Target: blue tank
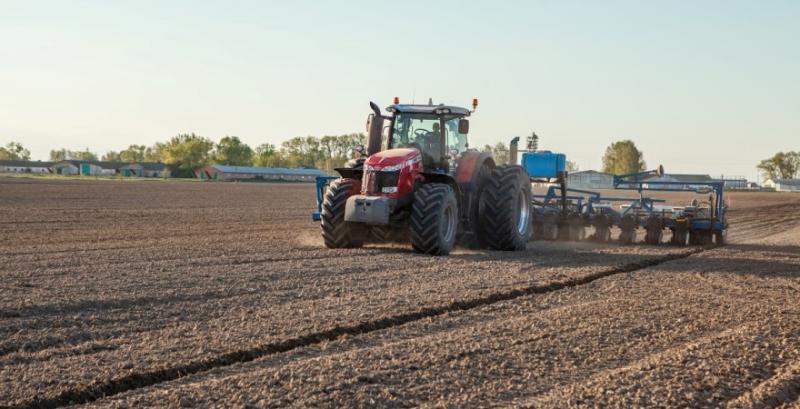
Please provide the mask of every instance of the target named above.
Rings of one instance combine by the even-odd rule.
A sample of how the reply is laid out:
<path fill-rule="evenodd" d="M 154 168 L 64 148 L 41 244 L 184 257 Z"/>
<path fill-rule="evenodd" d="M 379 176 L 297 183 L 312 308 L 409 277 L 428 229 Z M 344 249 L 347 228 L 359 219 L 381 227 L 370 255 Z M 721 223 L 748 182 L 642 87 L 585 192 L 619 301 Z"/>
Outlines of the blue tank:
<path fill-rule="evenodd" d="M 537 152 L 523 152 L 521 164 L 531 178 L 556 178 L 560 173 L 565 171 L 566 167 L 566 155 L 561 153 L 553 153 L 549 151 L 541 151 Z"/>

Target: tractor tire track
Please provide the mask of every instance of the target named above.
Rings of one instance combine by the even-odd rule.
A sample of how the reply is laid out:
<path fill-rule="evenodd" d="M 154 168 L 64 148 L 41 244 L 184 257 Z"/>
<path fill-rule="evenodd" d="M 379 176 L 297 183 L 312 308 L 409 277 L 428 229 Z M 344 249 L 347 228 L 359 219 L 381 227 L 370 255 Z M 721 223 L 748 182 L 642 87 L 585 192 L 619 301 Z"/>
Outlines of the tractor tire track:
<path fill-rule="evenodd" d="M 497 292 L 481 297 L 457 301 L 444 305 L 372 320 L 349 326 L 342 326 L 248 349 L 229 352 L 215 357 L 157 370 L 133 373 L 129 375 L 77 389 L 67 390 L 51 397 L 45 397 L 28 401 L 8 408 L 56 408 L 68 405 L 89 403 L 101 398 L 174 380 L 182 377 L 232 365 L 248 362 L 271 355 L 287 352 L 300 348 L 338 339 L 344 336 L 357 336 L 455 312 L 469 310 L 530 295 L 547 293 L 586 285 L 598 280 L 615 275 L 633 272 L 675 260 L 687 258 L 707 250 L 712 247 L 705 247 L 648 259 L 600 271 L 580 277 L 543 285 L 534 285 L 512 290 Z"/>

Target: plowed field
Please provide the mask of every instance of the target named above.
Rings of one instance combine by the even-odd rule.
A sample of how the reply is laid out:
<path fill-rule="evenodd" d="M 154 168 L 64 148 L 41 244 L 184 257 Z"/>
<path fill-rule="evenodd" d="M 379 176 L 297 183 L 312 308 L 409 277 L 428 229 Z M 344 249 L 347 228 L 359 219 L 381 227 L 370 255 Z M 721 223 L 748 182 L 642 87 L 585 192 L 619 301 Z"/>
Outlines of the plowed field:
<path fill-rule="evenodd" d="M 171 406 L 341 407 L 380 406 L 518 406 L 541 407 L 594 406 L 664 406 L 797 407 L 800 394 L 800 195 L 773 193 L 732 193 L 730 246 L 704 249 L 637 245 L 625 247 L 587 243 L 530 243 L 525 253 L 458 250 L 445 259 L 416 255 L 401 245 L 368 246 L 357 250 L 326 250 L 309 215 L 314 205 L 313 185 L 157 182 L 68 181 L 0 178 L 0 406 L 21 407 L 101 406 L 106 407 Z M 670 194 L 669 201 L 684 201 L 680 194 Z"/>

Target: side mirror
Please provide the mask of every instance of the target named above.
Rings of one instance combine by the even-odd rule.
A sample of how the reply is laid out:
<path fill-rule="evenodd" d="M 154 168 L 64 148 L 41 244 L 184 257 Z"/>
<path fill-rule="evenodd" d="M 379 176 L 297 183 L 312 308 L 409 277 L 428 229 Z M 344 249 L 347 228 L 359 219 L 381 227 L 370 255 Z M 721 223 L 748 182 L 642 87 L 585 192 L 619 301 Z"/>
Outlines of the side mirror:
<path fill-rule="evenodd" d="M 458 123 L 458 132 L 461 134 L 468 134 L 469 132 L 469 120 L 465 119 L 460 119 Z"/>

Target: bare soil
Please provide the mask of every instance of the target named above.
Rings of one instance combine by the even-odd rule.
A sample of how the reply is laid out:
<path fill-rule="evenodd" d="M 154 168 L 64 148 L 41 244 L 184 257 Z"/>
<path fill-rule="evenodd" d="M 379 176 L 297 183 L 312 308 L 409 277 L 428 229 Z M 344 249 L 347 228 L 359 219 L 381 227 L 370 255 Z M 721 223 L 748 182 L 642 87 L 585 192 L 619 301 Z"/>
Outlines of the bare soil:
<path fill-rule="evenodd" d="M 732 193 L 730 247 L 699 250 L 638 245 L 626 247 L 585 243 L 531 243 L 527 251 L 516 253 L 459 250 L 446 259 L 415 255 L 405 246 L 376 246 L 344 251 L 323 249 L 317 226 L 309 217 L 314 204 L 312 185 L 0 179 L 0 292 L 0 406 L 63 406 L 73 402 L 104 406 L 181 405 L 186 406 L 488 406 L 755 406 L 796 405 L 800 390 L 800 195 Z"/>

